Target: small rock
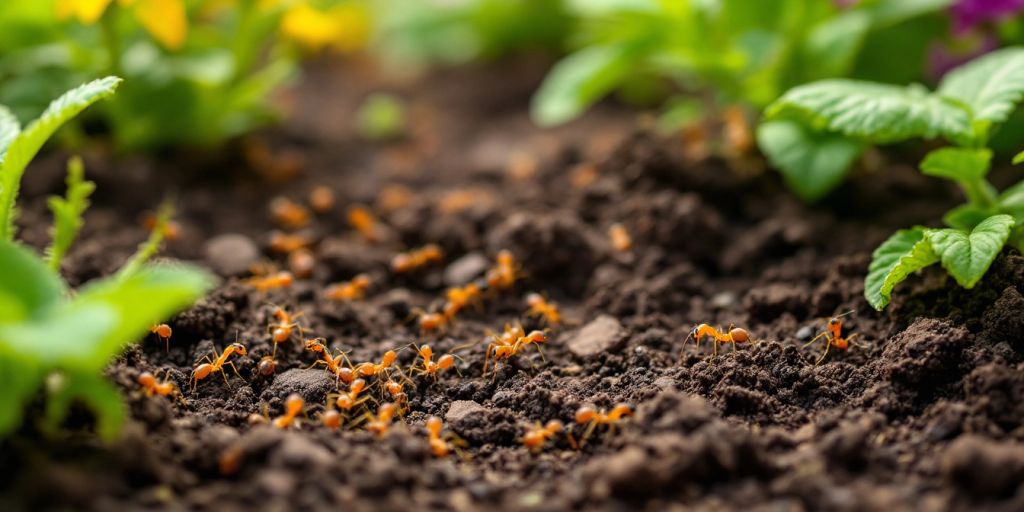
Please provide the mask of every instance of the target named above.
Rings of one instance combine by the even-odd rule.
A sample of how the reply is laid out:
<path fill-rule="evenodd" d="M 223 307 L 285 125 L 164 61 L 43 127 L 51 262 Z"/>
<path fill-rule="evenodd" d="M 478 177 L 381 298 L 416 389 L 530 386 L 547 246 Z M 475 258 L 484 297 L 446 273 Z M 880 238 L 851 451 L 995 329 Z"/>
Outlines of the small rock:
<path fill-rule="evenodd" d="M 254 242 L 249 238 L 240 234 L 223 234 L 210 239 L 205 245 L 204 250 L 205 256 L 213 270 L 222 275 L 239 275 L 247 272 L 251 265 L 258 261 L 260 257 L 260 251 Z"/>
<path fill-rule="evenodd" d="M 480 253 L 476 252 L 471 252 L 461 257 L 450 263 L 444 271 L 443 279 L 446 286 L 462 286 L 471 282 L 476 278 L 483 274 L 489 265 L 488 259 Z"/>
<path fill-rule="evenodd" d="M 796 339 L 800 341 L 807 341 L 811 339 L 814 334 L 815 330 L 813 325 L 805 325 L 798 329 L 795 335 Z"/>
<path fill-rule="evenodd" d="M 488 413 L 488 409 L 474 401 L 464 400 L 458 400 L 452 402 L 445 417 L 446 422 L 450 424 L 458 423 L 476 415 L 484 415 Z"/>
<path fill-rule="evenodd" d="M 980 436 L 971 434 L 962 436 L 953 441 L 941 456 L 940 467 L 943 474 L 949 482 L 974 495 L 987 497 L 1012 495 L 1019 486 L 1024 474 L 1024 446 L 1018 443 L 994 441 Z"/>
<path fill-rule="evenodd" d="M 711 306 L 718 309 L 724 309 L 729 307 L 736 303 L 737 299 L 736 294 L 727 291 L 715 294 L 710 301 Z"/>
<path fill-rule="evenodd" d="M 325 447 L 315 443 L 307 437 L 302 435 L 286 435 L 283 442 L 280 446 L 276 455 L 281 463 L 286 466 L 303 470 L 302 473 L 329 468 L 335 459 Z"/>
<path fill-rule="evenodd" d="M 282 399 L 293 393 L 300 395 L 307 403 L 321 403 L 326 399 L 326 395 L 336 389 L 336 380 L 332 375 L 321 368 L 313 369 L 303 369 L 293 368 L 277 376 L 269 388 L 261 396 L 266 402 L 275 397 Z"/>
<path fill-rule="evenodd" d="M 577 357 L 587 357 L 604 352 L 613 351 L 621 346 L 624 339 L 624 330 L 617 318 L 607 315 L 601 315 L 580 329 L 576 335 L 569 339 L 568 347 Z"/>

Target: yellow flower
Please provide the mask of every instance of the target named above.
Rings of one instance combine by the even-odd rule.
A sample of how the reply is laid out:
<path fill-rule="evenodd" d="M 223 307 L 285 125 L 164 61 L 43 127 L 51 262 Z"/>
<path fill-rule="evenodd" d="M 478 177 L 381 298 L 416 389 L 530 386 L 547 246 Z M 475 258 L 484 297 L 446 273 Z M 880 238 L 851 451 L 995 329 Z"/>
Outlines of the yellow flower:
<path fill-rule="evenodd" d="M 118 0 L 118 4 L 125 8 L 130 8 L 136 20 L 149 32 L 151 36 L 168 49 L 174 50 L 182 47 L 186 39 L 188 24 L 184 0 Z M 74 18 L 84 24 L 93 24 L 97 22 L 113 0 L 57 0 L 56 10 L 58 18 L 63 19 Z"/>
<path fill-rule="evenodd" d="M 354 51 L 363 48 L 369 38 L 370 18 L 365 6 L 348 3 L 336 6 L 328 11 L 320 11 L 303 2 L 293 5 L 285 12 L 281 21 L 281 32 L 287 38 L 314 52 L 330 46 L 340 51 Z"/>

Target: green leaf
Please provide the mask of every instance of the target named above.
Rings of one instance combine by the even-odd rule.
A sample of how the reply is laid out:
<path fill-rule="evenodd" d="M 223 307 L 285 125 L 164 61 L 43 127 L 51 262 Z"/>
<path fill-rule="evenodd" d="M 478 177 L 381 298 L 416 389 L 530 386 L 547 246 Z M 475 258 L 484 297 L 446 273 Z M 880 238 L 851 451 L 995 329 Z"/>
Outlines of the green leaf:
<path fill-rule="evenodd" d="M 928 153 L 920 165 L 921 171 L 926 175 L 945 178 L 956 181 L 974 181 L 984 178 L 988 173 L 992 156 L 992 151 L 984 148 L 978 149 L 951 147 L 944 147 Z"/>
<path fill-rule="evenodd" d="M 897 231 L 874 251 L 865 281 L 865 297 L 871 306 L 880 311 L 890 303 L 893 288 L 915 272 L 939 261 L 926 236 L 924 227 Z"/>
<path fill-rule="evenodd" d="M 963 102 L 972 110 L 974 120 L 989 123 L 998 123 L 1006 120 L 1024 94 L 1024 48 L 1012 47 L 995 51 L 975 59 L 949 72 L 943 79 L 938 89 L 939 93 Z"/>
<path fill-rule="evenodd" d="M 2 161 L 9 145 L 17 136 L 20 132 L 20 125 L 17 119 L 13 114 L 6 106 L 0 105 L 0 161 Z"/>
<path fill-rule="evenodd" d="M 84 168 L 81 158 L 75 157 L 68 160 L 68 174 L 66 180 L 67 186 L 66 199 L 55 195 L 49 199 L 49 206 L 54 216 L 53 240 L 47 251 L 48 265 L 53 272 L 59 272 L 61 261 L 80 231 L 83 223 L 82 218 L 83 213 L 89 206 L 88 198 L 95 189 L 95 183 L 84 180 Z"/>
<path fill-rule="evenodd" d="M 64 285 L 35 255 L 32 251 L 16 243 L 0 241 L 0 271 L 3 275 L 0 279 L 0 323 L 18 321 L 33 318 L 41 318 L 55 306 L 64 292 Z"/>
<path fill-rule="evenodd" d="M 1015 222 L 1012 216 L 1001 214 L 990 217 L 982 222 L 970 232 L 954 229 L 928 230 L 925 235 L 940 258 L 943 266 L 956 280 L 964 288 L 972 289 L 985 273 L 1005 244 Z"/>
<path fill-rule="evenodd" d="M 864 148 L 862 144 L 838 134 L 813 131 L 795 121 L 780 120 L 763 122 L 757 129 L 757 139 L 759 146 L 774 167 L 781 172 L 789 188 L 805 201 L 811 202 L 820 199 L 840 184 L 854 161 L 860 156 Z"/>
<path fill-rule="evenodd" d="M 584 110 L 614 89 L 624 79 L 632 67 L 634 51 L 630 45 L 589 46 L 562 59 L 551 70 L 533 98 L 531 106 L 531 114 L 535 122 L 542 126 L 552 126 L 564 123 L 580 115 Z"/>
<path fill-rule="evenodd" d="M 86 108 L 97 101 L 112 95 L 122 80 L 117 77 L 108 77 L 90 82 L 68 92 L 52 102 L 40 117 L 27 126 L 9 145 L 0 165 L 0 240 L 12 240 L 15 232 L 15 204 L 22 176 L 26 167 L 53 133 L 65 123 Z"/>
<path fill-rule="evenodd" d="M 1024 180 L 1009 187 L 1000 194 L 998 198 L 998 205 L 1000 210 L 1004 212 L 1018 215 L 1024 214 Z"/>
<path fill-rule="evenodd" d="M 943 222 L 948 226 L 952 228 L 967 231 L 973 230 L 976 226 L 989 217 L 996 213 L 990 209 L 981 207 L 971 204 L 965 204 L 948 211 L 943 217 Z"/>
<path fill-rule="evenodd" d="M 45 417 L 46 421 L 45 426 L 52 432 L 56 431 L 63 422 L 72 403 L 77 400 L 84 402 L 96 416 L 96 430 L 101 439 L 112 441 L 116 436 L 124 420 L 125 410 L 120 394 L 114 386 L 97 373 L 85 373 L 71 372 L 58 374 L 59 380 L 57 389 L 50 389 L 47 397 Z"/>
<path fill-rule="evenodd" d="M 44 376 L 43 372 L 31 358 L 20 357 L 5 350 L 0 343 L 0 438 L 12 431 L 20 425 L 24 407 L 33 397 L 39 388 Z"/>
<path fill-rule="evenodd" d="M 792 117 L 805 121 L 812 129 L 834 131 L 869 142 L 883 144 L 919 137 L 928 139 L 940 136 L 956 141 L 969 138 L 971 134 L 969 114 L 964 108 L 943 98 L 932 95 L 920 86 L 903 87 L 862 81 L 835 79 L 820 81 L 797 87 L 790 90 L 765 111 L 769 119 Z"/>
<path fill-rule="evenodd" d="M 1021 151 L 1014 156 L 1012 160 L 1012 164 L 1017 165 L 1023 162 L 1024 162 L 1024 151 Z"/>

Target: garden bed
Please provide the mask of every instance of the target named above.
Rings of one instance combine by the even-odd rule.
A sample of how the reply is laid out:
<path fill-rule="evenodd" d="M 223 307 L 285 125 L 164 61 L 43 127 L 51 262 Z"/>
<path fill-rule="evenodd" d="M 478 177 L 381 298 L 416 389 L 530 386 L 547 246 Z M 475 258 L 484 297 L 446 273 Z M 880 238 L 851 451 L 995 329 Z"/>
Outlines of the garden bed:
<path fill-rule="evenodd" d="M 182 235 L 165 253 L 213 267 L 224 280 L 210 296 L 173 320 L 170 348 L 152 336 L 110 365 L 109 376 L 124 388 L 132 417 L 119 440 L 108 446 L 73 431 L 90 423 L 87 414 L 75 415 L 65 437 L 48 441 L 29 424 L 1 446 L 0 460 L 8 471 L 0 497 L 4 510 L 51 506 L 117 509 L 161 507 L 195 509 L 343 507 L 347 510 L 443 509 L 664 510 L 673 504 L 702 509 L 929 510 L 1024 509 L 1024 454 L 1019 446 L 1024 409 L 1022 259 L 1008 248 L 977 287 L 967 292 L 934 267 L 908 282 L 883 314 L 864 302 L 863 281 L 872 250 L 896 228 L 935 219 L 957 200 L 954 193 L 899 162 L 882 160 L 863 170 L 818 207 L 806 207 L 784 189 L 775 173 L 721 159 L 690 160 L 678 139 L 653 135 L 630 113 L 605 105 L 563 129 L 541 132 L 531 126 L 524 108 L 545 66 L 524 59 L 501 68 L 448 71 L 414 83 L 380 83 L 372 69 L 318 65 L 304 87 L 284 98 L 295 114 L 284 126 L 223 152 L 121 160 L 86 154 L 89 173 L 99 186 L 81 241 L 64 264 L 72 284 L 111 273 L 145 236 L 137 217 L 169 194 L 178 204 Z M 276 376 L 261 377 L 256 365 L 273 347 L 266 330 L 273 304 L 304 312 L 304 326 L 355 361 L 377 360 L 385 350 L 429 342 L 436 355 L 475 342 L 456 353 L 464 360 L 437 379 L 417 378 L 401 423 L 382 441 L 360 428 L 330 431 L 314 421 L 335 381 L 296 340 L 278 347 Z M 269 202 L 277 195 L 303 201 L 318 184 L 335 191 L 336 207 L 310 224 L 317 264 L 312 277 L 283 290 L 257 291 L 245 284 L 251 248 L 268 258 Z M 513 291 L 493 296 L 440 334 L 419 335 L 413 314 L 443 298 L 444 288 L 475 278 L 502 248 L 513 251 L 526 275 Z M 562 307 L 565 323 L 551 329 L 544 360 L 531 351 L 481 378 L 488 332 L 519 320 L 529 329 L 545 326 L 523 316 L 525 294 L 539 291 Z M 368 144 L 356 138 L 347 119 L 366 91 L 383 85 L 411 97 L 411 135 L 400 142 Z M 557 418 L 569 425 L 581 404 L 609 408 L 624 401 L 636 410 L 613 434 L 601 429 L 578 450 L 563 436 L 535 455 L 518 443 L 527 425 Z M 44 193 L 61 189 L 63 154 L 39 161 L 26 178 L 22 237 L 38 247 L 47 241 Z M 370 245 L 346 224 L 344 209 L 354 203 L 374 205 L 397 184 L 412 192 L 405 203 L 382 213 L 384 240 Z M 249 349 L 227 384 L 216 374 L 189 391 L 189 376 L 196 360 L 238 339 Z M 744 326 L 757 341 L 712 357 L 710 344 L 683 344 L 694 324 Z M 865 345 L 831 353 L 816 367 L 823 345 L 802 349 L 832 316 L 852 310 L 843 323 Z M 447 255 L 445 263 L 405 277 L 388 271 L 396 251 L 436 242 Z M 433 414 L 469 444 L 462 453 L 436 460 L 430 453 L 422 423 Z M 279 415 L 290 392 L 304 396 L 309 419 L 301 429 L 283 431 L 251 423 L 251 415 Z M 142 396 L 135 381 L 140 372 L 167 369 L 188 403 Z M 361 272 L 374 282 L 365 301 L 335 302 L 323 298 L 324 288 Z M 633 235 L 632 250 L 616 251 L 606 230 L 618 221 Z M 417 358 L 411 347 L 398 353 L 403 369 Z M 301 171 L 296 178 L 278 179 L 294 167 Z"/>

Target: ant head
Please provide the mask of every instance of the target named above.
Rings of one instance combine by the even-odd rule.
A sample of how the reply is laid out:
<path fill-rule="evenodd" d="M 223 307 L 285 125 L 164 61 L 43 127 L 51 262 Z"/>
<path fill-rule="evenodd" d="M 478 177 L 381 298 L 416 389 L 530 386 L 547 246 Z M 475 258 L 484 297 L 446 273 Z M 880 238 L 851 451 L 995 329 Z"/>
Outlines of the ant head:
<path fill-rule="evenodd" d="M 531 293 L 527 295 L 526 300 L 527 305 L 534 306 L 545 302 L 543 296 L 537 293 Z"/>
<path fill-rule="evenodd" d="M 321 420 L 324 426 L 331 429 L 338 429 L 341 425 L 341 416 L 339 412 L 333 409 L 325 411 L 321 414 Z"/>
<path fill-rule="evenodd" d="M 563 427 L 562 421 L 557 420 L 549 420 L 545 426 L 545 429 L 550 432 L 556 433 L 561 431 Z"/>
<path fill-rule="evenodd" d="M 613 409 L 611 413 L 616 415 L 623 416 L 632 414 L 632 409 L 629 405 L 625 404 L 617 404 Z"/>
<path fill-rule="evenodd" d="M 577 411 L 575 415 L 575 419 L 578 424 L 584 424 L 589 422 L 596 416 L 597 412 L 593 407 L 589 406 L 581 406 Z"/>
<path fill-rule="evenodd" d="M 439 417 L 435 416 L 430 416 L 426 421 L 426 429 L 435 436 L 440 435 L 443 425 L 442 421 Z"/>
<path fill-rule="evenodd" d="M 395 405 L 391 402 L 382 404 L 378 410 L 378 417 L 384 420 L 389 420 L 393 415 L 395 411 Z"/>
<path fill-rule="evenodd" d="M 304 404 L 303 398 L 299 395 L 293 393 L 288 396 L 285 401 L 285 407 L 287 412 L 293 414 L 297 414 L 303 408 Z"/>
<path fill-rule="evenodd" d="M 397 357 L 397 353 L 393 350 L 389 350 L 384 353 L 382 360 L 382 365 L 386 367 L 394 363 Z"/>
<path fill-rule="evenodd" d="M 275 359 L 271 356 L 267 355 L 262 358 L 258 365 L 258 370 L 261 375 L 265 376 L 269 376 L 275 373 L 277 364 Z"/>
<path fill-rule="evenodd" d="M 422 345 L 419 350 L 419 355 L 427 360 L 431 359 L 433 354 L 432 349 L 429 345 Z"/>
<path fill-rule="evenodd" d="M 354 380 L 350 385 L 350 391 L 354 393 L 358 393 L 365 389 L 366 383 L 365 379 L 360 378 Z"/>
<path fill-rule="evenodd" d="M 370 282 L 369 276 L 365 274 L 359 274 L 352 278 L 351 283 L 355 285 L 360 287 L 364 287 L 369 286 Z"/>
<path fill-rule="evenodd" d="M 233 352 L 239 355 L 243 356 L 247 355 L 247 350 L 241 343 L 235 342 L 229 345 L 229 349 Z"/>
<path fill-rule="evenodd" d="M 545 342 L 549 339 L 544 331 L 534 330 L 529 333 L 526 337 L 530 341 L 536 343 L 541 343 Z"/>
<path fill-rule="evenodd" d="M 745 329 L 739 328 L 734 328 L 729 331 L 729 334 L 733 341 L 737 343 L 744 343 L 748 342 L 750 338 L 748 333 Z"/>
<path fill-rule="evenodd" d="M 838 317 L 834 317 L 829 320 L 829 325 L 835 326 L 836 325 L 840 324 L 840 321 Z"/>
<path fill-rule="evenodd" d="M 156 378 L 152 373 L 148 372 L 143 372 L 138 376 L 137 381 L 141 386 L 150 387 L 156 383 Z"/>

